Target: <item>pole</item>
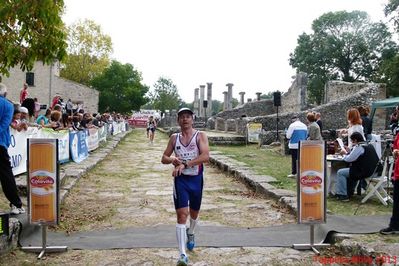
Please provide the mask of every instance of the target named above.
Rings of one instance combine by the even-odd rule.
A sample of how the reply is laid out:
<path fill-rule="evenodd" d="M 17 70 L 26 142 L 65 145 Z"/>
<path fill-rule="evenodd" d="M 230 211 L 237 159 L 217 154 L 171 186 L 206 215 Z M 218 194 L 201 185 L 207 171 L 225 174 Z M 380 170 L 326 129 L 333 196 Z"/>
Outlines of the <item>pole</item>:
<path fill-rule="evenodd" d="M 51 92 L 52 94 L 52 83 L 53 67 L 53 61 L 50 65 L 49 80 L 49 103 L 48 108 L 50 108 L 52 103 Z"/>
<path fill-rule="evenodd" d="M 279 121 L 278 112 L 278 106 L 276 106 L 277 110 L 277 114 L 276 125 L 276 141 L 279 141 L 279 136 L 278 125 Z"/>

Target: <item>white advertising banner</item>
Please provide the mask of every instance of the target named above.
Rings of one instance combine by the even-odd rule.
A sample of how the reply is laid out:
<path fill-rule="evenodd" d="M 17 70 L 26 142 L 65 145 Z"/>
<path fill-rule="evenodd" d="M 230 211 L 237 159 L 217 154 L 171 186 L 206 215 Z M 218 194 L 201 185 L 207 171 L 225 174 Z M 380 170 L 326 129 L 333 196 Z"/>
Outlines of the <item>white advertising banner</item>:
<path fill-rule="evenodd" d="M 60 163 L 61 162 L 67 162 L 69 159 L 69 131 L 68 129 L 64 130 L 54 130 L 50 128 L 42 128 L 41 130 L 40 128 L 37 138 L 56 139 L 58 139 L 58 150 L 59 154 L 58 154 Z"/>
<path fill-rule="evenodd" d="M 27 163 L 27 138 L 31 138 L 36 137 L 39 131 L 37 127 L 29 127 L 28 130 L 24 130 L 19 132 L 11 128 L 10 129 L 11 139 L 11 143 L 8 149 L 8 151 L 13 172 L 14 175 L 18 175 L 22 173 L 26 172 L 27 166 L 26 161 Z"/>
<path fill-rule="evenodd" d="M 97 149 L 99 145 L 98 129 L 96 128 L 89 128 L 88 131 L 88 151 L 91 151 Z"/>

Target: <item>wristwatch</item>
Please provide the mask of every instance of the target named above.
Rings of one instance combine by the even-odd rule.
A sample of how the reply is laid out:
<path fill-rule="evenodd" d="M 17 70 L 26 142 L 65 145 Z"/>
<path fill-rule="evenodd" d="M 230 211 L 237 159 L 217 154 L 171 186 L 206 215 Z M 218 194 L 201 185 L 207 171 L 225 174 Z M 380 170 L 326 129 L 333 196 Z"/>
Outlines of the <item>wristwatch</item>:
<path fill-rule="evenodd" d="M 183 162 L 182 164 L 184 165 L 184 168 L 187 168 L 187 162 Z"/>

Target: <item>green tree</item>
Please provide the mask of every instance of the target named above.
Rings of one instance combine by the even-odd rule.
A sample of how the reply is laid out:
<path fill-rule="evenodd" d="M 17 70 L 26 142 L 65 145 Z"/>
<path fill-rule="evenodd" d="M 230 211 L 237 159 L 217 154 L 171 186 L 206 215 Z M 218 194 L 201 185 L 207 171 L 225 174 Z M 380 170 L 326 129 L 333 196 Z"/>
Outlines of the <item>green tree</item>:
<path fill-rule="evenodd" d="M 385 56 L 385 60 L 384 60 L 380 69 L 379 75 L 376 79 L 380 78 L 379 82 L 383 82 L 387 84 L 387 96 L 399 96 L 399 89 L 398 91 L 399 83 L 399 55 L 396 51 L 393 55 Z M 389 0 L 387 4 L 384 9 L 385 15 L 390 18 L 391 21 L 393 21 L 396 31 L 399 32 L 399 0 Z"/>
<path fill-rule="evenodd" d="M 80 20 L 68 27 L 68 50 L 67 48 L 68 55 L 65 61 L 64 66 L 60 73 L 61 77 L 78 82 L 82 84 L 89 85 L 91 80 L 98 75 L 99 75 L 110 65 L 110 55 L 112 52 L 112 44 L 111 37 L 103 33 L 102 32 L 101 27 L 91 20 L 86 20 L 82 21 Z"/>
<path fill-rule="evenodd" d="M 399 7 L 399 0 L 389 0 L 387 4 L 384 9 L 385 16 L 390 17 L 391 21 L 393 21 L 394 24 L 397 30 L 399 29 Z"/>
<path fill-rule="evenodd" d="M 165 110 L 177 110 L 181 106 L 182 102 L 177 90 L 177 87 L 170 78 L 160 77 L 154 85 L 153 84 L 154 90 L 148 94 L 152 102 L 154 107 L 158 110 L 165 112 Z"/>
<path fill-rule="evenodd" d="M 19 65 L 23 71 L 31 69 L 36 61 L 41 61 L 44 63 L 50 63 L 56 60 L 62 60 L 66 53 L 66 35 L 64 25 L 61 18 L 65 3 L 61 0 L 53 0 L 31 1 L 26 0 L 14 1 L 10 1 L 0 0 L 0 74 L 7 76 L 9 75 L 9 69 L 15 66 Z"/>
<path fill-rule="evenodd" d="M 372 78 L 376 76 L 383 60 L 383 55 L 392 53 L 386 51 L 392 51 L 397 49 L 396 45 L 392 40 L 392 36 L 386 25 L 381 22 L 375 23 L 371 22 L 367 13 L 360 11 L 341 11 L 337 12 L 330 12 L 325 14 L 313 21 L 312 26 L 313 34 L 302 33 L 298 39 L 298 44 L 294 52 L 290 54 L 290 65 L 298 70 L 307 73 L 309 78 L 309 88 L 310 100 L 320 103 L 324 92 L 324 85 L 326 81 L 333 79 L 338 79 L 349 82 L 360 81 L 373 81 Z"/>
<path fill-rule="evenodd" d="M 141 73 L 134 69 L 134 67 L 130 64 L 122 64 L 117 61 L 112 61 L 111 65 L 104 70 L 102 74 L 96 77 L 91 81 L 91 85 L 100 92 L 99 101 L 99 108 L 100 112 L 113 111 L 124 113 L 128 113 L 132 110 L 139 110 L 141 106 L 147 102 L 145 95 L 148 91 L 148 87 L 142 83 L 142 78 Z"/>
<path fill-rule="evenodd" d="M 212 100 L 212 115 L 215 115 L 223 110 L 223 103 L 221 101 L 217 100 Z"/>

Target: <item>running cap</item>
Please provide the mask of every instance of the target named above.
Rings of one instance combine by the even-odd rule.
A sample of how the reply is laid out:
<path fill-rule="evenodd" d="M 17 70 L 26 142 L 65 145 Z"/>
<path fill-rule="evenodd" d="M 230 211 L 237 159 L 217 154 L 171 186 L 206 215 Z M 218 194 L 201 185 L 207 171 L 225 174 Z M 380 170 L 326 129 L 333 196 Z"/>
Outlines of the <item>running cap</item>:
<path fill-rule="evenodd" d="M 190 113 L 192 116 L 194 114 L 192 110 L 188 108 L 184 107 L 186 108 L 182 108 L 178 111 L 177 115 L 178 113 L 178 117 L 180 114 L 187 112 L 185 113 Z"/>

